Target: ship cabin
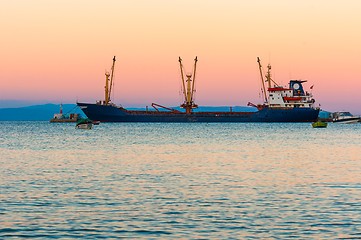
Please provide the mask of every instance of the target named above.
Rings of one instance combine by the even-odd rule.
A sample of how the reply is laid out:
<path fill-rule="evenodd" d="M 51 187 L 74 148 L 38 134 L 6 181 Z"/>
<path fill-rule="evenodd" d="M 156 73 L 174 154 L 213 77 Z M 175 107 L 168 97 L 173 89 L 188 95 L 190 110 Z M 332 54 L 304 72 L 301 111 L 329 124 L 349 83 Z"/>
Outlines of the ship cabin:
<path fill-rule="evenodd" d="M 302 83 L 307 82 L 304 80 L 291 80 L 289 83 L 289 87 L 285 88 L 281 86 L 275 86 L 268 89 L 268 106 L 272 108 L 293 108 L 297 107 L 304 108 L 309 108 L 313 107 L 315 101 L 312 97 L 312 93 L 306 92 L 304 91 Z"/>

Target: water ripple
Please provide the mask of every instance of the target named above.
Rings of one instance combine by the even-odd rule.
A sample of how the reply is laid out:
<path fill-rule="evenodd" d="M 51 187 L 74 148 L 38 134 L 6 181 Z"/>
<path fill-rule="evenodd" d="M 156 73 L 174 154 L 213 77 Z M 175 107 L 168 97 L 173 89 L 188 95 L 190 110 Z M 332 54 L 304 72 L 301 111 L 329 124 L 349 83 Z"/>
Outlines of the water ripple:
<path fill-rule="evenodd" d="M 102 124 L 89 131 L 77 131 L 72 124 L 51 124 L 43 122 L 16 123 L 12 122 L 0 122 L 0 233 L 0 239 L 17 238 L 66 238 L 90 238 L 201 239 L 361 239 L 361 184 L 359 173 L 361 166 L 361 125 L 341 126 L 332 124 L 323 131 L 315 131 L 307 124 L 138 124 Z"/>

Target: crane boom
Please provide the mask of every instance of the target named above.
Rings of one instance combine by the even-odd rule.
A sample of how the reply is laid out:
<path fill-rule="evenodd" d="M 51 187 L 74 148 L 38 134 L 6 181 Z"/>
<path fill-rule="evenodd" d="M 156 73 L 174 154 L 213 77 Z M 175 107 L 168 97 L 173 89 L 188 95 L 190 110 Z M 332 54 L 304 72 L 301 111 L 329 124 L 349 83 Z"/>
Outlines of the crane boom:
<path fill-rule="evenodd" d="M 265 87 L 263 75 L 262 70 L 261 61 L 260 63 L 260 59 L 261 58 L 257 57 L 257 60 L 259 67 L 260 74 L 262 83 L 263 90 L 262 88 L 264 95 L 264 102 L 265 102 L 269 101 L 267 100 L 267 96 Z"/>
<path fill-rule="evenodd" d="M 198 60 L 196 55 L 196 59 L 195 57 L 194 62 L 195 60 L 194 67 L 193 79 L 192 86 L 191 101 L 192 102 L 193 102 L 195 89 L 195 85 L 196 69 L 197 62 Z"/>
<path fill-rule="evenodd" d="M 182 81 L 183 91 L 183 93 L 184 95 L 186 101 L 187 99 L 185 84 L 184 78 L 183 71 L 182 59 L 179 57 L 180 68 Z"/>
<path fill-rule="evenodd" d="M 106 79 L 105 84 L 105 94 L 104 105 L 107 105 L 108 104 L 110 99 L 109 98 L 110 94 L 109 96 L 109 76 L 110 76 L 109 72 L 105 72 Z"/>
<path fill-rule="evenodd" d="M 113 60 L 113 62 L 111 70 L 111 74 L 110 83 L 108 95 L 108 101 L 110 101 L 111 92 L 113 84 L 114 70 L 116 58 L 114 55 Z"/>

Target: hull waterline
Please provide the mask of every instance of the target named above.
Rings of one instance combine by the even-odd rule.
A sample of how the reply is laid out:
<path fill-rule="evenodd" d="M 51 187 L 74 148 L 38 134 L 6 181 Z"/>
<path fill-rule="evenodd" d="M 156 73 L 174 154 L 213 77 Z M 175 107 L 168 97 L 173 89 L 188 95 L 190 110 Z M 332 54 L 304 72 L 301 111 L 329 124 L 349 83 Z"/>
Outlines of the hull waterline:
<path fill-rule="evenodd" d="M 195 112 L 188 114 L 181 112 L 168 112 L 146 111 L 135 111 L 127 110 L 123 108 L 110 105 L 105 105 L 85 103 L 76 103 L 91 120 L 103 122 L 312 122 L 317 120 L 319 109 L 307 108 L 265 108 L 256 112 Z"/>

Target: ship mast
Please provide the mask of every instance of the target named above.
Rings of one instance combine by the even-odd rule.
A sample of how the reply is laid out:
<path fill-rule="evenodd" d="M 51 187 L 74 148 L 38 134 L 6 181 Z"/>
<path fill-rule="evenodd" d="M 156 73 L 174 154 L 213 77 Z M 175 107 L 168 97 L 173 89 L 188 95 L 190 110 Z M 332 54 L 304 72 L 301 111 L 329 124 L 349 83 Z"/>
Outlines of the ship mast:
<path fill-rule="evenodd" d="M 270 69 L 271 71 L 271 66 L 269 63 L 267 66 L 268 71 L 267 69 L 266 80 L 268 83 L 268 88 L 271 88 L 271 81 L 273 81 L 271 78 L 271 74 Z"/>
<path fill-rule="evenodd" d="M 111 100 L 110 98 L 111 94 L 111 92 L 113 84 L 114 70 L 115 62 L 116 60 L 114 55 L 113 59 L 113 63 L 111 69 L 111 74 L 108 72 L 105 73 L 106 78 L 105 87 L 105 96 L 104 105 L 108 105 Z M 110 80 L 109 78 L 110 76 Z"/>
<path fill-rule="evenodd" d="M 262 88 L 263 86 L 262 90 L 264 94 L 264 102 L 268 102 L 267 97 L 265 86 L 264 81 L 262 70 L 261 61 L 260 63 L 260 59 L 261 58 L 257 57 L 257 61 L 259 66 L 260 76 L 261 76 Z"/>
<path fill-rule="evenodd" d="M 190 114 L 191 113 L 193 108 L 197 108 L 198 107 L 194 102 L 195 83 L 195 79 L 197 60 L 198 62 L 197 56 L 195 59 L 193 75 L 193 80 L 192 77 L 192 73 L 186 74 L 187 79 L 185 81 L 184 77 L 182 60 L 179 56 L 179 60 L 181 73 L 183 92 L 185 100 L 181 107 L 185 109 L 186 110 L 186 114 Z"/>
<path fill-rule="evenodd" d="M 275 87 L 279 87 L 279 84 L 274 81 L 271 77 L 271 66 L 272 65 L 268 64 L 267 69 L 268 69 L 265 78 L 266 76 L 266 80 L 268 83 L 268 88 L 269 88 L 273 87 L 271 86 L 271 82 L 273 82 L 274 86 Z"/>

